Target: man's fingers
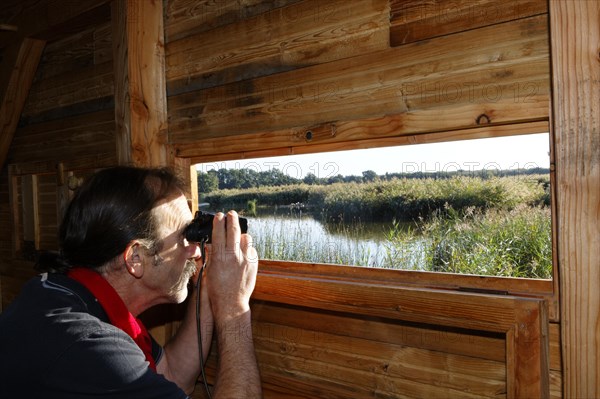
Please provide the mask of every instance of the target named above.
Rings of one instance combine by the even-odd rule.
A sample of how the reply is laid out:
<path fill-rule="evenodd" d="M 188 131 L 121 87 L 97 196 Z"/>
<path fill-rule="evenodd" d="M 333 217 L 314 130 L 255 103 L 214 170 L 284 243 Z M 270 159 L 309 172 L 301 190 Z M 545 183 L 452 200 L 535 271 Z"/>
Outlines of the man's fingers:
<path fill-rule="evenodd" d="M 247 234 L 241 234 L 240 244 L 241 250 L 246 260 L 250 262 L 254 262 L 258 260 L 258 255 L 256 250 L 253 245 L 253 240 L 251 235 Z"/>
<path fill-rule="evenodd" d="M 214 215 L 213 221 L 212 244 L 217 247 L 225 244 L 226 236 L 225 224 L 226 222 L 225 215 L 220 212 Z M 218 247 L 217 250 L 218 252 Z"/>
<path fill-rule="evenodd" d="M 235 251 L 240 242 L 241 230 L 239 224 L 239 220 L 237 212 L 232 210 L 228 212 L 227 217 L 227 228 L 226 249 L 229 251 Z"/>

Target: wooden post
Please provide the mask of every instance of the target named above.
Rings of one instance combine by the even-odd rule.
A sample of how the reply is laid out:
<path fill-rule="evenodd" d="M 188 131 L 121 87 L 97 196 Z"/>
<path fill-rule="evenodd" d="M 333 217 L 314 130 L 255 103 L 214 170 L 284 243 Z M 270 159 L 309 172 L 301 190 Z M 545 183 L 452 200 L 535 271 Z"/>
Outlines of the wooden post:
<path fill-rule="evenodd" d="M 600 2 L 593 0 L 568 1 L 564 0 L 550 0 L 550 15 L 553 85 L 553 123 L 555 144 L 558 251 L 560 288 L 563 373 L 563 397 L 568 398 L 600 398 L 600 130 Z"/>
<path fill-rule="evenodd" d="M 22 111 L 32 83 L 45 45 L 44 41 L 34 39 L 26 38 L 20 40 L 12 46 L 7 49 L 4 55 L 4 60 L 0 69 L 0 169 L 5 161 Z"/>
<path fill-rule="evenodd" d="M 167 119 L 165 73 L 163 19 L 162 0 L 115 0 L 112 4 L 113 54 L 115 77 L 115 108 L 117 157 L 120 164 L 129 164 L 141 166 L 164 166 L 167 162 L 166 144 L 167 138 Z"/>

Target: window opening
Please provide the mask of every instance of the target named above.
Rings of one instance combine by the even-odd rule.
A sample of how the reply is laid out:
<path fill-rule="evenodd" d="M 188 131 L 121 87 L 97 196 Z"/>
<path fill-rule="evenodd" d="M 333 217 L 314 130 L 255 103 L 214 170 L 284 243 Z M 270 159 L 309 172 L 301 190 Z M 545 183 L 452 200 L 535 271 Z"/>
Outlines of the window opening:
<path fill-rule="evenodd" d="M 279 260 L 481 275 L 551 279 L 552 273 L 549 154 L 549 134 L 527 135 L 302 155 L 197 164 L 200 208 L 212 211 L 235 209 L 250 219 L 249 229 L 261 258 Z"/>

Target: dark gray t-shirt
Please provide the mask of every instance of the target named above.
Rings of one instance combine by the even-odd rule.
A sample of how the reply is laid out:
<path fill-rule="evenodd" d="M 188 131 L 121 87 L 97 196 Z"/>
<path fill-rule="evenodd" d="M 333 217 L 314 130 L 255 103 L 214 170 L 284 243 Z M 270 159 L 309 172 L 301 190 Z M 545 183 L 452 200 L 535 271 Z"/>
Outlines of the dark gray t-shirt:
<path fill-rule="evenodd" d="M 74 398 L 103 397 L 132 399 L 137 398 L 187 398 L 186 394 L 175 384 L 149 368 L 143 352 L 127 334 L 109 323 L 108 318 L 100 305 L 89 291 L 79 283 L 62 274 L 43 274 L 27 282 L 21 293 L 0 316 L 0 398 Z M 158 364 L 162 355 L 162 348 L 153 340 L 153 356 Z"/>

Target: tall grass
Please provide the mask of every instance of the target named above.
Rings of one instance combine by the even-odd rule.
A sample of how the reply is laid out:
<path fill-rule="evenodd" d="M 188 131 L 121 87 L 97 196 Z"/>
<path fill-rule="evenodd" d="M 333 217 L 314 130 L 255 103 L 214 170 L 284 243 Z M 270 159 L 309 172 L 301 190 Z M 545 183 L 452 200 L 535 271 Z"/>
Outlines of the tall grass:
<path fill-rule="evenodd" d="M 447 208 L 425 222 L 418 224 L 415 229 L 408 232 L 400 229 L 392 229 L 388 236 L 388 261 L 403 268 L 428 270 L 432 271 L 484 275 L 536 278 L 552 278 L 551 222 L 550 208 L 521 205 L 511 210 L 494 209 L 483 211 L 470 208 L 462 215 L 451 208 Z M 419 252 L 407 251 L 411 243 L 419 242 Z"/>

